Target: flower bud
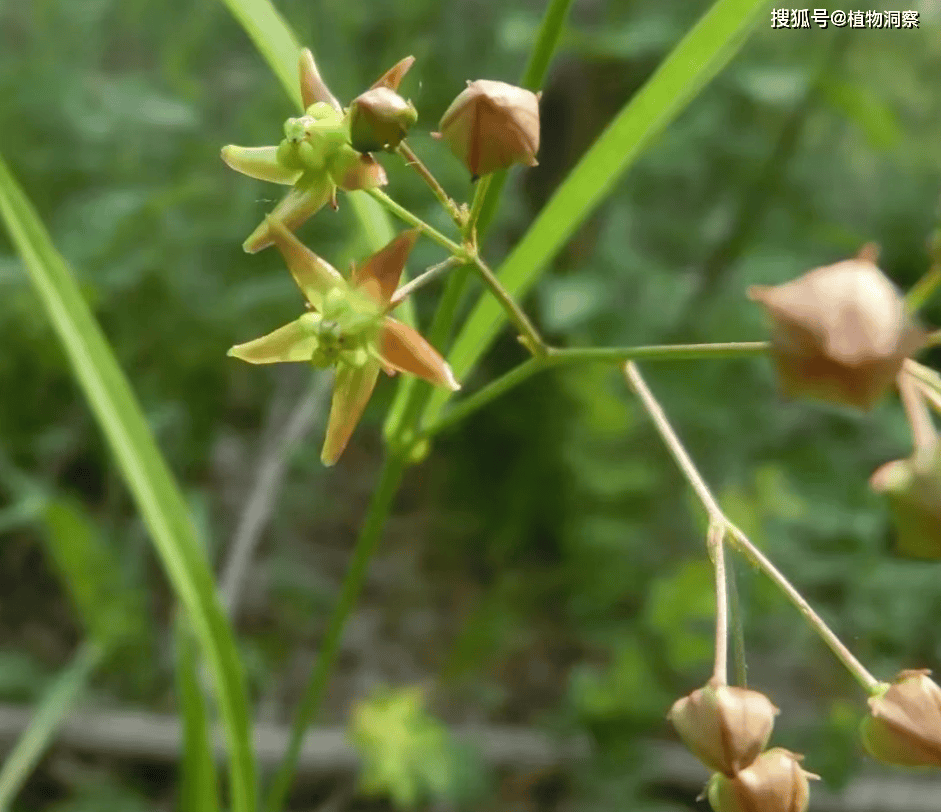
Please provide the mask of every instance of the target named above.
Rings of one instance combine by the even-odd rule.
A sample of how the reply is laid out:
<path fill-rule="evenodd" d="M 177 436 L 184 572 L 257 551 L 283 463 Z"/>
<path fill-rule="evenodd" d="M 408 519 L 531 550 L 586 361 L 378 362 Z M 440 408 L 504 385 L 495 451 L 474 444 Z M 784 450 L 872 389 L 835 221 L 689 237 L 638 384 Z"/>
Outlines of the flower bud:
<path fill-rule="evenodd" d="M 747 295 L 764 307 L 772 322 L 772 353 L 784 392 L 790 397 L 804 397 L 866 409 L 875 405 L 891 387 L 906 357 L 922 346 L 925 334 L 913 325 L 903 298 L 893 284 L 872 261 L 873 255 L 867 246 L 858 258 L 815 269 L 792 281 L 778 286 L 752 286 Z"/>
<path fill-rule="evenodd" d="M 925 670 L 903 670 L 882 694 L 869 699 L 870 715 L 861 723 L 861 735 L 864 746 L 872 757 L 885 763 L 906 766 L 926 766 L 941 767 L 941 689 L 928 675 L 932 672 Z"/>
<path fill-rule="evenodd" d="M 383 149 L 391 151 L 396 148 L 417 120 L 418 114 L 411 102 L 404 99 L 393 90 L 383 85 L 364 92 L 353 101 L 349 110 L 351 143 L 354 149 L 360 152 L 371 152 Z"/>
<path fill-rule="evenodd" d="M 941 559 L 941 448 L 923 462 L 912 458 L 893 461 L 882 466 L 869 478 L 872 489 L 887 496 L 895 523 L 897 551 L 902 555 L 930 559 Z"/>
<path fill-rule="evenodd" d="M 710 780 L 707 790 L 709 802 L 715 812 L 805 812 L 809 798 L 809 779 L 819 777 L 803 770 L 800 766 L 801 757 L 782 748 L 774 748 L 761 754 L 753 764 L 733 777 L 717 774 Z"/>
<path fill-rule="evenodd" d="M 451 150 L 468 168 L 474 178 L 520 163 L 535 167 L 540 138 L 540 126 L 538 105 L 539 95 L 523 88 L 497 81 L 479 80 L 468 83 L 467 88 L 452 102 L 439 123 L 440 133 L 432 133 L 433 137 L 445 140 Z"/>
<path fill-rule="evenodd" d="M 711 769 L 732 776 L 753 762 L 765 747 L 772 731 L 775 716 L 779 711 L 768 698 L 759 692 L 743 688 L 710 683 L 676 702 L 667 716 L 689 749 Z"/>

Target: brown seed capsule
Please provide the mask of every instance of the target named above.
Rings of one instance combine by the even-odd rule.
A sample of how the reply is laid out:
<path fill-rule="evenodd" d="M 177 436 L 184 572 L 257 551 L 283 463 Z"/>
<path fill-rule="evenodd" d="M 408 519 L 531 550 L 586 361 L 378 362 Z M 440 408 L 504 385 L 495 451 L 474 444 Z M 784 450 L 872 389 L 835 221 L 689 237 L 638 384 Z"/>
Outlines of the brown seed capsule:
<path fill-rule="evenodd" d="M 444 114 L 439 124 L 439 132 L 431 135 L 445 141 L 453 152 L 468 168 L 474 178 L 520 163 L 535 167 L 540 138 L 540 127 L 538 103 L 539 95 L 526 89 L 497 81 L 479 80 L 468 83 L 467 88 L 457 96 Z"/>
<path fill-rule="evenodd" d="M 360 152 L 371 152 L 381 150 L 394 150 L 399 144 L 417 120 L 418 115 L 414 106 L 388 87 L 382 86 L 367 90 L 353 101 L 349 110 L 351 141 L 353 148 Z"/>
<path fill-rule="evenodd" d="M 714 775 L 707 788 L 709 802 L 715 812 L 805 812 L 809 800 L 809 788 L 808 779 L 817 779 L 816 775 L 806 772 L 800 766 L 801 756 L 780 748 L 774 748 L 761 754 L 752 765 L 731 778 L 720 774 Z"/>
<path fill-rule="evenodd" d="M 936 450 L 931 458 L 922 462 L 913 458 L 892 461 L 880 467 L 870 478 L 870 485 L 874 490 L 887 496 L 894 517 L 896 534 L 896 549 L 901 555 L 928 559 L 941 559 L 941 450 Z"/>
<path fill-rule="evenodd" d="M 875 405 L 891 387 L 906 357 L 923 345 L 924 333 L 912 323 L 903 298 L 893 284 L 872 261 L 873 254 L 867 245 L 858 258 L 815 269 L 792 281 L 778 286 L 752 286 L 747 295 L 764 307 L 772 322 L 772 351 L 783 389 L 788 396 L 805 397 L 867 409 Z"/>
<path fill-rule="evenodd" d="M 864 746 L 873 758 L 885 763 L 906 766 L 922 766 L 941 767 L 941 688 L 929 678 L 930 670 L 903 670 L 883 694 L 869 699 L 870 715 L 861 723 L 861 735 Z"/>
<path fill-rule="evenodd" d="M 667 716 L 689 749 L 711 769 L 732 776 L 753 762 L 765 747 L 773 729 L 774 718 L 779 712 L 766 696 L 753 690 L 710 683 L 676 702 Z"/>

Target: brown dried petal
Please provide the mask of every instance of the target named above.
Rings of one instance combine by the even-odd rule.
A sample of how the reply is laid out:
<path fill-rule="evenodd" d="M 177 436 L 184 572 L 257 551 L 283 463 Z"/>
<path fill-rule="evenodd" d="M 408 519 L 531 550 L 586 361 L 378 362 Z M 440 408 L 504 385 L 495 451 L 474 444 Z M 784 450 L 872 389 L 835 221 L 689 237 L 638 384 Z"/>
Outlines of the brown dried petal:
<path fill-rule="evenodd" d="M 384 247 L 354 268 L 351 281 L 354 286 L 362 289 L 375 301 L 383 306 L 387 306 L 399 282 L 407 259 L 420 234 L 420 229 L 411 229 L 401 233 Z"/>
<path fill-rule="evenodd" d="M 926 766 L 941 767 L 941 689 L 929 676 L 930 670 L 908 670 L 900 673 L 885 693 L 869 700 L 870 714 L 861 725 L 862 740 L 867 750 L 875 759 L 886 763 L 907 766 Z"/>
<path fill-rule="evenodd" d="M 923 344 L 924 333 L 913 325 L 903 298 L 893 284 L 873 263 L 863 259 L 854 259 L 815 269 L 792 281 L 775 287 L 753 286 L 747 294 L 764 307 L 772 322 L 772 352 L 785 393 L 794 397 L 807 397 L 868 409 L 877 403 L 892 385 L 905 359 Z"/>
<path fill-rule="evenodd" d="M 371 87 L 371 89 L 382 87 L 386 87 L 396 92 L 402 79 L 411 67 L 415 61 L 415 56 L 409 56 L 402 59 L 380 77 Z"/>
<path fill-rule="evenodd" d="M 312 52 L 306 48 L 301 51 L 299 62 L 299 72 L 300 86 L 303 105 L 305 110 L 316 102 L 325 102 L 340 113 L 341 107 L 338 101 L 332 94 L 320 76 Z"/>
<path fill-rule="evenodd" d="M 772 731 L 775 717 L 779 711 L 768 698 L 759 692 L 739 687 L 719 686 L 709 684 L 676 702 L 667 716 L 689 749 L 712 769 L 730 776 L 752 763 L 766 745 Z"/>
<path fill-rule="evenodd" d="M 384 364 L 396 371 L 413 374 L 440 386 L 456 391 L 461 389 L 448 364 L 431 344 L 413 328 L 389 316 L 384 322 L 380 339 L 380 352 Z"/>

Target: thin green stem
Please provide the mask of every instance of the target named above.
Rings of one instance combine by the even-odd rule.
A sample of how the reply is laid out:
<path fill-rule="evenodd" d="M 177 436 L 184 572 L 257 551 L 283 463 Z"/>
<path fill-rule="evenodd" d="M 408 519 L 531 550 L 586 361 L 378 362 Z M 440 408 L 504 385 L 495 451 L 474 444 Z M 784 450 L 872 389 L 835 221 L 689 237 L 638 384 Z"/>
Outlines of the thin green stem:
<path fill-rule="evenodd" d="M 287 797 L 305 732 L 316 719 L 321 707 L 331 671 L 338 653 L 344 627 L 362 588 L 371 559 L 381 538 L 382 530 L 405 470 L 406 462 L 402 455 L 388 454 L 386 458 L 353 551 L 350 565 L 342 584 L 340 594 L 330 616 L 316 664 L 309 680 L 292 728 L 291 736 L 286 753 L 272 781 L 264 808 L 269 812 L 280 812 Z"/>
<path fill-rule="evenodd" d="M 720 522 L 711 522 L 708 530 L 707 547 L 714 567 L 716 599 L 716 611 L 714 665 L 712 681 L 720 685 L 728 685 L 727 653 L 728 649 L 728 600 L 724 537 L 726 532 L 725 526 Z"/>
<path fill-rule="evenodd" d="M 443 273 L 458 264 L 462 264 L 462 259 L 452 256 L 442 262 L 432 266 L 406 284 L 396 290 L 390 300 L 387 310 L 392 310 L 414 292 L 435 279 Z"/>
<path fill-rule="evenodd" d="M 725 343 L 674 345 L 644 345 L 633 347 L 591 348 L 574 348 L 570 349 L 548 348 L 545 354 L 528 360 L 488 384 L 473 394 L 459 401 L 429 426 L 423 428 L 418 437 L 424 439 L 451 427 L 525 381 L 534 374 L 553 367 L 594 362 L 620 365 L 629 360 L 684 360 L 747 357 L 766 353 L 770 344 L 766 342 L 743 342 L 739 343 Z"/>
<path fill-rule="evenodd" d="M 489 267 L 478 255 L 474 254 L 471 258 L 472 265 L 506 312 L 508 317 L 520 333 L 520 340 L 534 356 L 545 355 L 547 347 L 540 334 L 525 313 Z"/>
<path fill-rule="evenodd" d="M 492 182 L 492 175 L 486 175 L 478 181 L 471 207 L 466 220 L 463 226 L 462 231 L 465 241 L 469 241 L 476 251 L 478 249 L 478 237 L 477 226 L 481 213 L 487 190 Z"/>
<path fill-rule="evenodd" d="M 462 218 L 458 207 L 454 200 L 450 197 L 431 172 L 407 143 L 403 140 L 399 145 L 396 151 L 406 162 L 425 182 L 451 218 L 459 228 L 462 227 Z"/>
<path fill-rule="evenodd" d="M 929 269 L 916 283 L 909 291 L 906 297 L 906 302 L 909 308 L 913 311 L 921 309 L 929 300 L 941 284 L 941 262 L 936 262 Z"/>
<path fill-rule="evenodd" d="M 379 189 L 370 189 L 367 193 L 401 220 L 421 230 L 424 234 L 456 256 L 463 259 L 468 259 L 468 254 L 464 247 L 453 241 L 416 215 L 398 203 Z"/>
<path fill-rule="evenodd" d="M 733 656 L 736 684 L 742 687 L 747 687 L 747 670 L 742 612 L 735 569 L 734 561 L 728 561 L 727 568 L 730 620 Z"/>
<path fill-rule="evenodd" d="M 774 582 L 852 675 L 868 693 L 872 694 L 879 689 L 880 684 L 849 650 L 783 574 L 756 548 L 742 531 L 727 518 L 689 456 L 660 405 L 644 381 L 635 363 L 629 361 L 625 366 L 625 375 L 631 388 L 639 398 L 675 461 L 707 512 L 711 523 L 721 523 L 731 537 L 734 545 L 748 560 Z"/>
<path fill-rule="evenodd" d="M 913 455 L 916 460 L 928 461 L 932 458 L 939 442 L 939 438 L 921 390 L 922 381 L 904 369 L 898 376 L 897 386 L 912 436 L 914 451 Z"/>

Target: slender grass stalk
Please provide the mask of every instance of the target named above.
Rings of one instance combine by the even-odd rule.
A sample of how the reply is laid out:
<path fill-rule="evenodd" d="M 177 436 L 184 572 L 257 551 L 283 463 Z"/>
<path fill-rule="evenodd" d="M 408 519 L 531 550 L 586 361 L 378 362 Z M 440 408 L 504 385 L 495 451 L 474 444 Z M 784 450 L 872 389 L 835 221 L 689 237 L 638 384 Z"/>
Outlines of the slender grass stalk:
<path fill-rule="evenodd" d="M 230 760 L 229 771 L 232 811 L 253 812 L 257 803 L 255 759 L 251 743 L 251 724 L 242 666 L 232 631 L 216 594 L 215 585 L 184 499 L 154 439 L 148 423 L 106 339 L 88 307 L 68 266 L 56 249 L 33 209 L 0 157 L 0 215 L 28 271 L 36 293 L 64 347 L 75 378 L 80 385 L 138 506 L 174 591 L 185 608 L 211 670 L 216 699 L 224 727 Z"/>
<path fill-rule="evenodd" d="M 288 795 L 305 731 L 316 720 L 322 704 L 330 675 L 338 653 L 344 627 L 361 591 L 371 559 L 381 539 L 383 528 L 406 468 L 405 457 L 391 454 L 387 455 L 354 548 L 349 568 L 344 578 L 338 598 L 331 612 L 314 669 L 309 679 L 292 727 L 291 738 L 283 760 L 274 776 L 266 798 L 265 809 L 269 812 L 280 812 Z"/>
<path fill-rule="evenodd" d="M 96 644 L 86 642 L 79 649 L 72 661 L 56 679 L 39 704 L 30 723 L 6 758 L 0 770 L 0 810 L 8 810 L 20 790 L 54 738 L 57 730 L 87 686 L 89 679 L 104 657 L 104 650 Z"/>
<path fill-rule="evenodd" d="M 724 524 L 711 521 L 708 532 L 707 546 L 714 568 L 716 600 L 716 612 L 714 658 L 713 680 L 722 685 L 728 685 L 728 676 L 727 656 L 728 650 L 728 592 L 725 559 L 725 545 L 724 541 L 726 532 Z"/>

